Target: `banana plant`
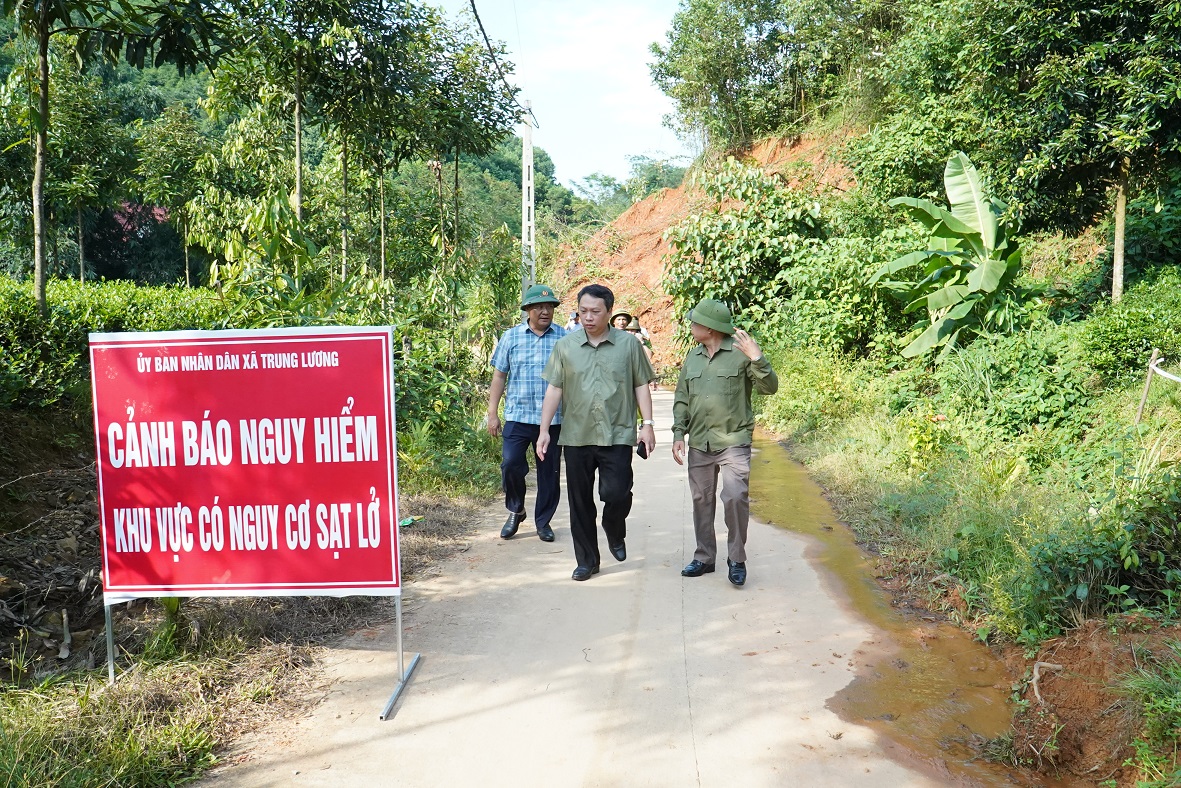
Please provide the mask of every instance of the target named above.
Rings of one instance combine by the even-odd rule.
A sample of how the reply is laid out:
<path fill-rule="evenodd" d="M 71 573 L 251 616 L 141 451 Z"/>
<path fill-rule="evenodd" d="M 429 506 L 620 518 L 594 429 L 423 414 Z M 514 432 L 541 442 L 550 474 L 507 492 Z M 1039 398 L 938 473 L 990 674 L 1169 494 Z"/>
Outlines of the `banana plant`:
<path fill-rule="evenodd" d="M 964 332 L 976 335 L 1008 334 L 1016 331 L 1040 300 L 1041 288 L 1019 285 L 1016 280 L 1023 264 L 1018 242 L 1008 234 L 1007 224 L 1002 220 L 1007 204 L 985 195 L 978 173 L 965 153 L 958 152 L 948 160 L 943 177 L 951 211 L 922 198 L 903 197 L 892 200 L 889 205 L 902 208 L 931 232 L 926 249 L 907 254 L 881 267 L 866 283 L 887 290 L 905 303 L 904 313 L 926 310 L 928 319 L 919 324 L 909 338 L 914 337 L 901 353 L 905 357 L 916 357 L 942 347 L 936 362 L 942 361 L 963 339 Z"/>

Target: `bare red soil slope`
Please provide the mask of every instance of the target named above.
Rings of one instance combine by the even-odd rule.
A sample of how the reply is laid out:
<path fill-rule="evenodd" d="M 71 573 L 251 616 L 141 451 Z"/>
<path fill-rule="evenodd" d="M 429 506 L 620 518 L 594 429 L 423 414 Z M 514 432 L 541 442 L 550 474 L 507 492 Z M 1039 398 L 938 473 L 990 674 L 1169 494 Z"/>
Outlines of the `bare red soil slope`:
<path fill-rule="evenodd" d="M 567 304 L 573 306 L 572 295 L 583 285 L 594 282 L 605 284 L 616 294 L 616 308 L 638 316 L 642 325 L 651 333 L 657 371 L 675 369 L 679 362 L 681 349 L 676 346 L 677 324 L 681 316 L 674 314 L 672 299 L 663 289 L 664 256 L 670 249 L 663 236 L 666 230 L 692 213 L 709 208 L 709 200 L 687 182 L 679 188 L 663 190 L 635 204 L 579 247 L 567 249 L 558 268 L 567 274 Z M 829 153 L 840 143 L 839 139 L 805 136 L 792 140 L 768 139 L 734 155 L 782 176 L 793 185 L 807 181 L 823 189 L 846 190 L 850 184 L 850 174 Z"/>

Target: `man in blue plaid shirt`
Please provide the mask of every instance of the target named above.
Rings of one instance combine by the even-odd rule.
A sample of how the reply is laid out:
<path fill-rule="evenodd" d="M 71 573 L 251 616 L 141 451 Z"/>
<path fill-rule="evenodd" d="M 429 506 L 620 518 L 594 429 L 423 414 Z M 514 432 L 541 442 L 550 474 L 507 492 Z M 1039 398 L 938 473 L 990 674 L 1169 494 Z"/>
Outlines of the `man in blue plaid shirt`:
<path fill-rule="evenodd" d="M 536 445 L 540 432 L 541 411 L 547 383 L 541 376 L 556 342 L 567 333 L 565 329 L 553 323 L 554 309 L 561 302 L 547 285 L 535 284 L 527 290 L 521 304 L 527 319 L 503 333 L 490 360 L 494 369 L 487 414 L 488 432 L 495 437 L 502 434 L 502 476 L 508 517 L 501 531 L 501 538 L 512 538 L 526 517 L 525 504 L 527 464 L 526 451 L 532 445 L 536 459 Z M 560 501 L 560 449 L 557 444 L 560 432 L 560 413 L 549 428 L 552 448 L 543 460 L 536 460 L 537 480 L 535 523 L 539 538 L 548 542 L 555 541 L 550 522 Z M 499 406 L 502 395 L 506 401 L 503 430 L 499 416 Z"/>

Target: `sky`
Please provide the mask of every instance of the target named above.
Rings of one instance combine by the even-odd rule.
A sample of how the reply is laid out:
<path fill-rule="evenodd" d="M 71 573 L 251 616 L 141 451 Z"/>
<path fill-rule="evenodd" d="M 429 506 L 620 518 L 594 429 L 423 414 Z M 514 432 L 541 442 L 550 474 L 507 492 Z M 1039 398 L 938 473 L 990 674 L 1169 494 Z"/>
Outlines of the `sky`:
<path fill-rule="evenodd" d="M 624 180 L 630 172 L 629 155 L 663 158 L 695 154 L 690 144 L 680 141 L 672 131 L 662 125 L 664 116 L 673 112 L 673 104 L 652 82 L 649 65 L 653 57 L 648 49 L 652 42 L 664 42 L 679 0 L 476 0 L 476 7 L 489 37 L 506 45 L 516 72 L 508 78 L 522 89 L 520 100 L 530 99 L 539 127 L 533 129 L 533 144 L 544 149 L 555 162 L 557 180 L 570 185 L 597 171 Z M 470 8 L 468 0 L 434 0 L 451 15 Z"/>

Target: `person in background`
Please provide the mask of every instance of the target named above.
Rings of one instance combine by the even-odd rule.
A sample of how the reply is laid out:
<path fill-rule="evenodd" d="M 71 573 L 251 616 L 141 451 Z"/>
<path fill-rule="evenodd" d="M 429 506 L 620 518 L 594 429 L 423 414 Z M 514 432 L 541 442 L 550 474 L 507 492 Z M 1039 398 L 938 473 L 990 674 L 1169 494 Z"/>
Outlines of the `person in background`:
<path fill-rule="evenodd" d="M 571 579 L 583 582 L 599 571 L 600 558 L 594 484 L 597 471 L 599 499 L 603 502 L 602 526 L 611 553 L 618 562 L 626 560 L 626 519 L 632 507 L 632 453 L 637 444 L 636 409 L 643 417 L 638 436 L 646 455 L 655 447 L 651 396 L 647 385 L 655 376 L 638 342 L 609 323 L 614 294 L 604 285 L 592 284 L 579 291 L 578 304 L 582 327 L 558 341 L 542 375 L 548 383 L 541 415 L 541 432 L 536 449 L 540 459 L 558 447 L 551 447 L 547 427 L 562 405 L 565 416 L 558 443 L 564 450 L 572 538 L 577 564 Z"/>
<path fill-rule="evenodd" d="M 560 302 L 552 289 L 536 283 L 527 290 L 521 304 L 527 320 L 503 332 L 491 359 L 494 371 L 490 390 L 487 417 L 489 435 L 502 437 L 502 477 L 508 516 L 501 530 L 502 539 L 512 538 L 526 517 L 525 503 L 528 447 L 533 446 L 536 459 L 537 490 L 534 521 L 539 539 L 550 542 L 555 539 L 550 523 L 560 501 L 560 448 L 546 457 L 537 449 L 546 384 L 541 375 L 556 344 L 568 332 L 552 323 L 555 308 Z M 561 428 L 560 414 L 552 414 L 545 430 L 547 437 L 557 441 Z M 502 428 L 498 411 L 502 395 L 505 400 L 505 420 Z"/>
<path fill-rule="evenodd" d="M 723 478 L 721 496 L 727 529 L 728 579 L 734 586 L 742 586 L 747 578 L 745 546 L 749 519 L 749 480 L 754 417 L 751 403 L 752 389 L 764 395 L 776 393 L 779 379 L 752 336 L 732 325 L 730 312 L 724 303 L 705 298 L 688 315 L 693 340 L 697 343 L 688 353 L 680 372 L 674 396 L 673 457 L 678 464 L 685 464 L 687 442 L 688 480 L 692 499 L 696 549 L 692 560 L 680 573 L 688 578 L 715 572 L 717 548 L 714 526 L 718 474 Z"/>
<path fill-rule="evenodd" d="M 630 322 L 634 319 L 632 315 L 624 311 L 620 311 L 613 314 L 611 318 L 611 326 L 622 330 L 626 330 Z"/>
<path fill-rule="evenodd" d="M 628 324 L 624 327 L 627 332 L 632 334 L 641 345 L 641 346 L 650 365 L 653 360 L 653 354 L 651 348 L 644 341 L 641 335 L 641 327 L 638 318 L 632 316 Z"/>
<path fill-rule="evenodd" d="M 579 316 L 577 311 L 572 311 L 568 320 L 564 327 L 566 331 L 570 331 L 579 328 Z"/>

